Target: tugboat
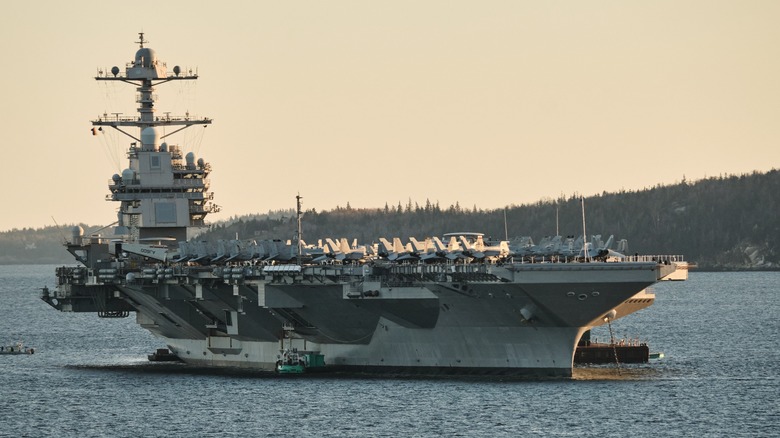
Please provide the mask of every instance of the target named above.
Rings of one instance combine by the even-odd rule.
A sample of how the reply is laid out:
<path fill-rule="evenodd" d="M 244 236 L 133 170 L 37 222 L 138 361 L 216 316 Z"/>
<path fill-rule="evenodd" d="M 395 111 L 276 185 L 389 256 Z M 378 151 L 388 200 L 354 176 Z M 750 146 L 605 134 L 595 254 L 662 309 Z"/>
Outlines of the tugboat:
<path fill-rule="evenodd" d="M 304 361 L 297 351 L 297 349 L 283 351 L 280 359 L 277 363 L 276 370 L 278 374 L 301 374 L 305 372 L 306 367 Z"/>
<path fill-rule="evenodd" d="M 287 347 L 280 350 L 280 356 L 278 354 L 275 371 L 279 374 L 302 374 L 306 372 L 316 370 L 324 370 L 325 366 L 324 360 L 324 356 L 318 352 L 310 351 L 300 351 L 292 346 L 293 332 L 296 329 L 291 325 L 284 325 L 284 336 L 282 340 L 282 346 L 284 347 L 284 338 L 288 339 L 288 343 Z"/>
<path fill-rule="evenodd" d="M 35 351 L 34 348 L 25 347 L 22 342 L 18 342 L 14 345 L 6 346 L 0 346 L 0 354 L 5 355 L 20 355 L 25 354 L 29 355 L 34 354 Z"/>

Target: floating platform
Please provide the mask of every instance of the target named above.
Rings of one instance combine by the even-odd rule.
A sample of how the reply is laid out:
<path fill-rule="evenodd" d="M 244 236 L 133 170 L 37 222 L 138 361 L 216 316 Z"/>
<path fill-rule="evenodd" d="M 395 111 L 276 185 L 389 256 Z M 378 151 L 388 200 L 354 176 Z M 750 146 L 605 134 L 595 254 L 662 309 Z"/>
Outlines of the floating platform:
<path fill-rule="evenodd" d="M 628 345 L 618 345 L 598 343 L 587 343 L 584 345 L 579 345 L 575 351 L 574 364 L 606 364 L 619 362 L 620 363 L 648 363 L 650 356 L 648 344 Z M 614 356 L 617 355 L 617 360 Z"/>

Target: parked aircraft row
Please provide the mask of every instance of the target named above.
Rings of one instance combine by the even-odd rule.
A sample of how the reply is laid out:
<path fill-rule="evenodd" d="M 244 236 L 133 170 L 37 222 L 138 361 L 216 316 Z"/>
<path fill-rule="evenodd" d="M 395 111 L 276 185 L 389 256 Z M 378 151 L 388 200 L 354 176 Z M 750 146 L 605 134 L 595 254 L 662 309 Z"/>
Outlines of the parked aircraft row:
<path fill-rule="evenodd" d="M 410 262 L 437 263 L 465 263 L 473 261 L 498 261 L 510 258 L 540 259 L 561 258 L 572 259 L 581 258 L 604 259 L 608 257 L 622 257 L 621 253 L 611 249 L 614 239 L 611 235 L 605 243 L 599 234 L 591 236 L 591 241 L 583 244 L 583 237 L 546 236 L 536 245 L 530 237 L 525 236 L 507 240 L 486 239 L 482 233 L 464 232 L 446 234 L 441 237 L 431 237 L 421 240 L 411 237 L 405 243 L 397 237 L 391 239 L 381 238 L 371 245 L 360 245 L 355 238 L 351 243 L 346 238 L 336 239 L 329 238 L 318 240 L 317 244 L 308 244 L 302 241 L 300 247 L 301 261 L 314 264 L 363 262 L 376 259 L 401 263 Z M 297 260 L 299 252 L 297 242 L 277 240 L 232 239 L 213 242 L 194 240 L 186 242 L 178 242 L 178 249 L 159 257 L 172 262 L 187 262 L 204 265 L 254 261 L 263 262 L 289 263 Z M 617 244 L 623 254 L 627 249 L 627 242 L 621 239 Z M 141 255 L 150 255 L 148 251 Z"/>

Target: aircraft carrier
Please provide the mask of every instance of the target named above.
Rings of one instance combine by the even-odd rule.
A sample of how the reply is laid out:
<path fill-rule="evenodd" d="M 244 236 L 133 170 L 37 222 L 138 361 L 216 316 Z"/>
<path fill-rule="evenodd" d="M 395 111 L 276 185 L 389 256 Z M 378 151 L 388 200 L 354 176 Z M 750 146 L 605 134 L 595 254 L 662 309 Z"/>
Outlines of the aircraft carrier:
<path fill-rule="evenodd" d="M 289 240 L 237 240 L 210 242 L 198 240 L 208 214 L 218 210 L 209 187 L 210 165 L 167 139 L 183 129 L 209 125 L 208 117 L 156 115 L 154 87 L 170 82 L 196 80 L 198 75 L 176 65 L 170 73 L 141 35 L 133 62 L 98 73 L 96 80 L 128 83 L 137 87 L 138 116 L 104 115 L 91 122 L 95 136 L 110 128 L 128 137 L 128 168 L 110 179 L 108 200 L 119 203 L 118 218 L 111 234 L 86 233 L 76 226 L 66 247 L 78 263 L 56 269 L 57 287 L 43 292 L 43 300 L 63 312 L 93 312 L 104 318 L 136 317 L 137 323 L 164 341 L 172 353 L 186 363 L 219 367 L 241 367 L 274 371 L 288 352 L 317 353 L 325 369 L 373 373 L 571 376 L 576 344 L 585 331 L 653 304 L 654 296 L 647 287 L 674 274 L 683 258 L 674 256 L 626 256 L 612 251 L 595 236 L 590 239 L 552 238 L 534 246 L 530 239 L 487 242 L 480 233 L 454 233 L 406 242 L 378 237 L 375 244 L 357 245 L 339 237 L 308 245 L 301 238 L 301 210 L 298 196 L 298 233 Z"/>

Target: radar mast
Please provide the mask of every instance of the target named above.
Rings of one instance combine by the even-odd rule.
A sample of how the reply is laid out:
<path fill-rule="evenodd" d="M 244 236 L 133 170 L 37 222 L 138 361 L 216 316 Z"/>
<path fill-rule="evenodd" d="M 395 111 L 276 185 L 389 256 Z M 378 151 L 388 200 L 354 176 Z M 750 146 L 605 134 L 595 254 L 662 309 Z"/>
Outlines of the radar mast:
<path fill-rule="evenodd" d="M 195 228 L 204 227 L 206 214 L 219 211 L 219 207 L 211 203 L 213 195 L 209 190 L 208 175 L 212 167 L 201 159 L 197 160 L 192 152 L 183 156 L 179 145 L 171 145 L 161 140 L 192 126 L 201 125 L 205 128 L 212 123 L 212 119 L 195 117 L 187 113 L 183 116 L 172 116 L 166 111 L 162 117 L 155 116 L 155 86 L 174 81 L 198 79 L 198 75 L 189 68 L 185 74 L 179 66 L 173 67 L 172 76 L 168 72 L 166 63 L 159 60 L 155 51 L 147 46 L 143 31 L 139 32 L 138 47 L 133 61 L 126 64 L 123 72 L 116 65 L 108 72 L 101 69 L 95 79 L 99 81 L 118 81 L 136 86 L 137 117 L 123 116 L 119 113 L 105 114 L 92 122 L 94 136 L 106 126 L 115 129 L 133 140 L 127 152 L 130 166 L 119 175 L 114 175 L 109 186 L 111 193 L 107 200 L 120 202 L 117 234 L 129 234 L 131 242 L 140 239 L 171 238 L 184 241 L 194 236 Z M 163 135 L 157 130 L 170 126 L 173 130 Z M 138 133 L 132 133 L 128 128 L 136 128 Z"/>

